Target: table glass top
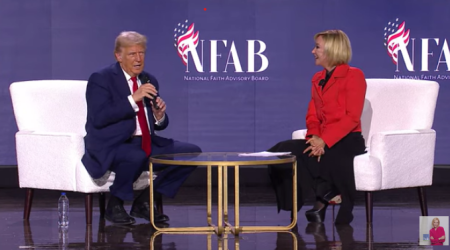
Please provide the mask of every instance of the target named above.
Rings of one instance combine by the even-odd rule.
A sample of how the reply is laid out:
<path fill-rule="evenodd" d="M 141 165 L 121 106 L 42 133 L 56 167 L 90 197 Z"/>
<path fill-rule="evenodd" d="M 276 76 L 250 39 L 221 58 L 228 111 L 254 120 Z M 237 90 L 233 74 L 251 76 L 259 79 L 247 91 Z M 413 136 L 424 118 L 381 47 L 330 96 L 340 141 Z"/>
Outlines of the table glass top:
<path fill-rule="evenodd" d="M 151 159 L 161 160 L 182 161 L 208 162 L 220 162 L 224 161 L 228 162 L 253 161 L 271 161 L 283 159 L 293 159 L 296 157 L 293 155 L 275 155 L 264 153 L 258 156 L 252 155 L 241 155 L 244 154 L 248 154 L 250 153 L 227 152 L 204 152 L 202 153 L 195 153 L 175 154 L 159 155 L 151 156 Z"/>

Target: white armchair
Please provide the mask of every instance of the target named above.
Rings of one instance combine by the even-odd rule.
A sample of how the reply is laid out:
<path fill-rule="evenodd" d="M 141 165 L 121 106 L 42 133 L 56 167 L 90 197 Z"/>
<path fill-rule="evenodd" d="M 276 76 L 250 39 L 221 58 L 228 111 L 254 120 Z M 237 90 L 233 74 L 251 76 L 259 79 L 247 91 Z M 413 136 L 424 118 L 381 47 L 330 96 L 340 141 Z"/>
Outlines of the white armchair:
<path fill-rule="evenodd" d="M 28 221 L 30 214 L 34 189 L 46 189 L 86 193 L 85 201 L 86 217 L 86 224 L 92 224 L 93 193 L 100 193 L 100 215 L 103 219 L 105 208 L 105 198 L 104 193 L 109 191 L 115 176 L 114 172 L 109 172 L 99 179 L 92 179 L 81 162 L 85 150 L 84 146 L 85 126 L 87 110 L 85 96 L 87 81 L 63 80 L 39 80 L 33 81 L 15 82 L 11 84 L 10 90 L 14 112 L 18 128 L 16 135 L 16 148 L 19 179 L 19 187 L 27 189 L 24 212 L 24 219 Z M 149 172 L 144 172 L 134 184 L 134 190 L 145 189 L 149 184 Z M 158 209 L 162 211 L 162 204 L 160 199 Z"/>
<path fill-rule="evenodd" d="M 428 215 L 424 186 L 430 186 L 432 182 L 436 133 L 432 128 L 439 88 L 439 83 L 432 81 L 400 79 L 367 79 L 367 90 L 365 104 L 362 116 L 362 125 L 363 135 L 366 141 L 367 153 L 355 157 L 354 164 L 355 181 L 357 191 L 366 191 L 366 215 L 367 223 L 372 223 L 373 205 L 372 192 L 381 190 L 416 187 L 418 188 L 421 210 L 423 217 Z M 306 130 L 293 131 L 292 139 L 305 139 Z"/>

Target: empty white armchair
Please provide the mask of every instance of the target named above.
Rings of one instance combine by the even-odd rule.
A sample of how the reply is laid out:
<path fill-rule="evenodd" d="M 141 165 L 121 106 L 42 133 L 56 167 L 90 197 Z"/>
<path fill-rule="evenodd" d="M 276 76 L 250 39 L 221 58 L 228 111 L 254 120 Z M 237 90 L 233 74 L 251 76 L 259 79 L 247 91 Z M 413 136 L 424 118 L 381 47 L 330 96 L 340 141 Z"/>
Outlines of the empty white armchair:
<path fill-rule="evenodd" d="M 45 189 L 86 193 L 85 203 L 86 207 L 86 224 L 92 224 L 92 207 L 93 193 L 100 193 L 100 216 L 103 217 L 105 208 L 105 199 L 104 192 L 109 192 L 109 188 L 114 180 L 114 172 L 109 172 L 99 179 L 92 179 L 81 162 L 85 150 L 84 146 L 85 126 L 87 110 L 85 96 L 87 81 L 63 80 L 39 80 L 35 81 L 14 82 L 10 86 L 10 90 L 14 112 L 18 128 L 16 135 L 16 148 L 19 179 L 19 187 L 27 189 L 24 212 L 24 219 L 29 220 L 34 189 Z M 144 172 L 134 184 L 134 190 L 145 189 L 149 184 L 149 172 Z M 160 204 L 158 209 L 163 210 Z M 161 204 L 161 200 L 156 203 Z"/>
<path fill-rule="evenodd" d="M 372 223 L 373 205 L 372 192 L 381 190 L 416 187 L 418 190 L 422 216 L 428 215 L 425 193 L 423 187 L 432 185 L 436 132 L 432 128 L 439 89 L 439 84 L 433 81 L 400 79 L 367 79 L 367 93 L 362 118 L 362 132 L 366 141 L 367 153 L 355 157 L 354 164 L 355 181 L 357 191 L 366 191 L 366 215 L 367 223 Z M 292 139 L 305 139 L 306 130 L 293 131 Z"/>

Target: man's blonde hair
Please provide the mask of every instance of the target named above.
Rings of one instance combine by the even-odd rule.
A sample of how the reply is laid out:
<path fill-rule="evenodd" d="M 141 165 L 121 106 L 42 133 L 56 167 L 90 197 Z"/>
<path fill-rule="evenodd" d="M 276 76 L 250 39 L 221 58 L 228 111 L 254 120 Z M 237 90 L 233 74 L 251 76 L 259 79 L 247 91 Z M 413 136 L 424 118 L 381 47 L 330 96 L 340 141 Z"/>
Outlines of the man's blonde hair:
<path fill-rule="evenodd" d="M 434 228 L 434 221 L 437 220 L 438 222 L 438 226 L 440 226 L 440 221 L 437 217 L 433 219 L 432 222 L 432 228 Z"/>
<path fill-rule="evenodd" d="M 147 37 L 135 31 L 122 31 L 117 37 L 115 41 L 115 44 L 114 53 L 120 53 L 122 49 L 122 48 L 131 46 L 135 45 L 139 45 L 143 46 L 146 51 Z"/>
<path fill-rule="evenodd" d="M 351 43 L 347 35 L 343 31 L 339 30 L 329 30 L 317 33 L 314 37 L 315 41 L 319 36 L 323 38 L 324 44 L 324 52 L 328 60 L 329 66 L 336 66 L 342 64 L 347 64 L 350 62 L 352 55 Z"/>

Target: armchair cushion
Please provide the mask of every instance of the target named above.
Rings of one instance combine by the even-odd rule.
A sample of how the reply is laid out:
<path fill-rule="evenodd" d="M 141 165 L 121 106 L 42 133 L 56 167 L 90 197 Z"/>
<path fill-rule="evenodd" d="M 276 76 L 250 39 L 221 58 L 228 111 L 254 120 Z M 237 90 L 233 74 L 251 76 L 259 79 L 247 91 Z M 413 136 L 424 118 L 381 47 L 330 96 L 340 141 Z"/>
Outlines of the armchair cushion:
<path fill-rule="evenodd" d="M 356 156 L 354 163 L 356 186 L 358 190 L 371 191 L 383 189 L 404 188 L 408 187 L 427 186 L 432 184 L 432 180 L 436 134 L 434 130 L 430 129 L 425 129 L 421 130 L 403 130 L 379 132 L 373 135 L 368 152 L 363 155 Z M 373 179 L 379 179 L 375 182 Z"/>
<path fill-rule="evenodd" d="M 67 133 L 55 133 L 28 131 L 20 131 L 16 133 L 17 158 L 19 177 L 19 185 L 23 188 L 49 189 L 71 191 L 76 191 L 76 169 L 81 162 L 77 161 L 76 157 L 80 150 L 84 146 L 81 142 L 80 137 L 75 134 Z"/>
<path fill-rule="evenodd" d="M 294 131 L 292 135 L 292 139 L 295 140 L 305 139 L 307 131 L 306 129 L 301 129 L 303 130 L 298 130 Z"/>

